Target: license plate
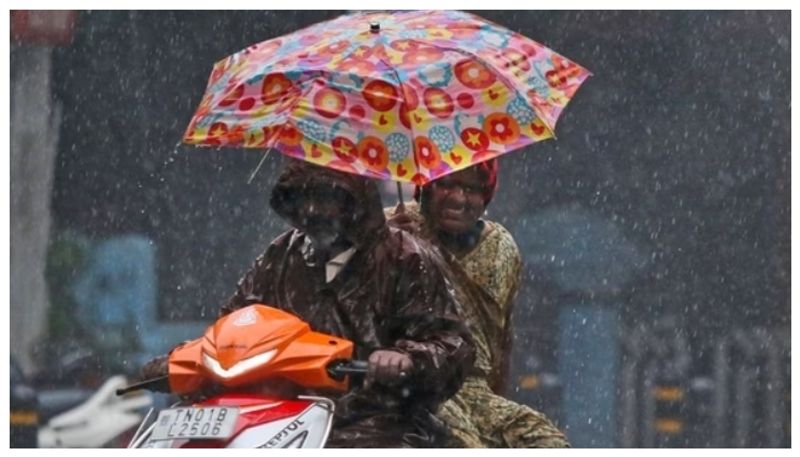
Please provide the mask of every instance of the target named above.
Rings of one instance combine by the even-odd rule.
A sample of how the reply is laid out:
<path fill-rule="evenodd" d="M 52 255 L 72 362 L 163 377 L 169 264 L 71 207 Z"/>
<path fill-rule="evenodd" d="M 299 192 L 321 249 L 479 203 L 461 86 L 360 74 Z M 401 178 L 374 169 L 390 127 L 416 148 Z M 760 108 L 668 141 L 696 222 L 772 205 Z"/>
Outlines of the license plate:
<path fill-rule="evenodd" d="M 233 434 L 239 413 L 238 408 L 230 407 L 181 407 L 163 410 L 159 414 L 152 432 L 150 439 L 155 441 L 179 439 L 227 439 Z"/>

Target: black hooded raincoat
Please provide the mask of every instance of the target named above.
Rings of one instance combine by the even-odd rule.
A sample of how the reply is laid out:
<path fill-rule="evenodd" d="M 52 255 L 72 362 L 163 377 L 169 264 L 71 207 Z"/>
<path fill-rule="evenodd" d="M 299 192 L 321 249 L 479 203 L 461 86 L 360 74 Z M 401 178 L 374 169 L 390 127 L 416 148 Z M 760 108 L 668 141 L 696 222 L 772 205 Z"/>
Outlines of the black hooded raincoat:
<path fill-rule="evenodd" d="M 428 244 L 405 232 L 387 227 L 376 183 L 372 180 L 293 160 L 281 176 L 273 191 L 270 204 L 277 213 L 297 226 L 295 210 L 297 191 L 311 187 L 345 191 L 355 202 L 353 215 L 346 228 L 347 237 L 356 247 L 355 253 L 332 281 L 326 282 L 324 261 L 319 260 L 307 235 L 294 228 L 275 239 L 240 281 L 236 291 L 222 309 L 223 313 L 255 303 L 263 303 L 292 312 L 309 323 L 312 329 L 353 340 L 356 347 L 356 358 L 365 360 L 376 349 L 391 349 L 410 354 L 416 373 L 406 382 L 407 396 L 401 395 L 402 389 L 375 385 L 367 390 L 358 386 L 337 400 L 337 412 L 328 446 L 334 447 L 404 447 L 439 446 L 446 431 L 432 414 L 438 405 L 457 391 L 473 362 L 474 348 L 461 317 L 461 309 L 447 264 Z"/>

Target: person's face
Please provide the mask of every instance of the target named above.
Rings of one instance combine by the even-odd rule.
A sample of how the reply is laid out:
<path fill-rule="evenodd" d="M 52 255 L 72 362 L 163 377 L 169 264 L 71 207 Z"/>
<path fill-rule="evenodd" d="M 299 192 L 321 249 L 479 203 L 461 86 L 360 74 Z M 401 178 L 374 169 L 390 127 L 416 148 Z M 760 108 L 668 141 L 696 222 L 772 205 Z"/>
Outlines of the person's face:
<path fill-rule="evenodd" d="M 464 233 L 473 228 L 484 211 L 483 188 L 477 171 L 474 167 L 457 172 L 434 181 L 430 184 L 429 201 L 425 204 L 430 208 L 428 212 L 435 229 L 454 235 Z"/>
<path fill-rule="evenodd" d="M 334 189 L 310 189 L 302 194 L 297 202 L 296 225 L 307 234 L 317 248 L 326 249 L 330 247 L 337 241 L 344 237 L 346 228 L 346 219 L 352 216 L 352 209 L 348 203 L 349 196 L 343 195 Z"/>

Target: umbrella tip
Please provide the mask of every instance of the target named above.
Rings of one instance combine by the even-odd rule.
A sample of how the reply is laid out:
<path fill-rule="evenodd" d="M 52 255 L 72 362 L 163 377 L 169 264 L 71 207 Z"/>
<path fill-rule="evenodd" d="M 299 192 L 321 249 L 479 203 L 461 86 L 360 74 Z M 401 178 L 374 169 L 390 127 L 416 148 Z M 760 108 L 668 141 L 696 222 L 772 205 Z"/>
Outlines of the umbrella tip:
<path fill-rule="evenodd" d="M 380 24 L 377 22 L 370 22 L 370 32 L 375 33 L 379 33 L 380 29 Z"/>

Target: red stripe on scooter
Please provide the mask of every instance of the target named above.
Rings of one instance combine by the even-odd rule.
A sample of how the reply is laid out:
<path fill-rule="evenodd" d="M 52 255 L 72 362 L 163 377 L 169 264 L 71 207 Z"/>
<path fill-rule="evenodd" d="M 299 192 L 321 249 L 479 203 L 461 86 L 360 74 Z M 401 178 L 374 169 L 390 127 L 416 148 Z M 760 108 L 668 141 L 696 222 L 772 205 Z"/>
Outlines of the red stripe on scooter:
<path fill-rule="evenodd" d="M 256 426 L 298 415 L 314 402 L 307 400 L 288 400 L 260 395 L 238 394 L 227 394 L 209 399 L 195 405 L 208 407 L 217 406 L 228 406 L 246 408 L 275 404 L 271 407 L 241 414 L 238 419 L 234 433 L 227 440 L 191 440 L 180 447 L 187 448 L 224 448 L 244 430 Z"/>

